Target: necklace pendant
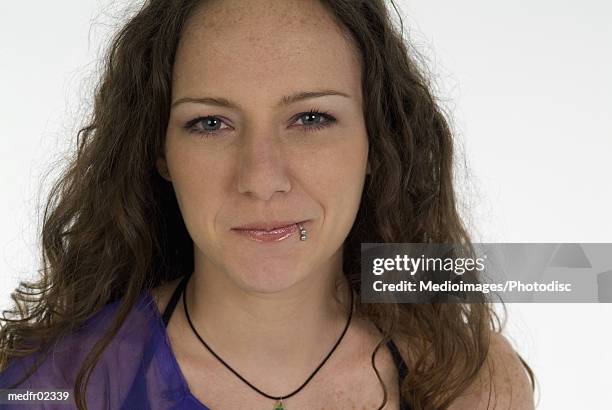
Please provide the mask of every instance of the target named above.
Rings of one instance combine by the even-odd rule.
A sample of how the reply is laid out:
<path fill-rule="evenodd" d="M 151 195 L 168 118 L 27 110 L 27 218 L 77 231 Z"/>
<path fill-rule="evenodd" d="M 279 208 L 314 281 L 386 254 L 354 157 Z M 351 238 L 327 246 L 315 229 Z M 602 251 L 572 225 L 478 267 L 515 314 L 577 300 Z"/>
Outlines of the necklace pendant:
<path fill-rule="evenodd" d="M 275 404 L 273 410 L 286 410 L 282 401 L 282 399 Z"/>

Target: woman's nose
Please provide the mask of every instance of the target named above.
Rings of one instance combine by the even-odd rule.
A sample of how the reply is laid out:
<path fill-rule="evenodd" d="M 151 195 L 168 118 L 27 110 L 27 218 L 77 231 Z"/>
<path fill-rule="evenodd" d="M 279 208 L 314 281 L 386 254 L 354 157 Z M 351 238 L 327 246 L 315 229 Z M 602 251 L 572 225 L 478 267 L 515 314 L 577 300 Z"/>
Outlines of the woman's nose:
<path fill-rule="evenodd" d="M 260 200 L 268 200 L 277 192 L 288 192 L 292 188 L 288 172 L 288 159 L 281 140 L 275 135 L 252 134 L 243 138 L 238 160 L 237 185 L 239 193 L 250 195 Z"/>

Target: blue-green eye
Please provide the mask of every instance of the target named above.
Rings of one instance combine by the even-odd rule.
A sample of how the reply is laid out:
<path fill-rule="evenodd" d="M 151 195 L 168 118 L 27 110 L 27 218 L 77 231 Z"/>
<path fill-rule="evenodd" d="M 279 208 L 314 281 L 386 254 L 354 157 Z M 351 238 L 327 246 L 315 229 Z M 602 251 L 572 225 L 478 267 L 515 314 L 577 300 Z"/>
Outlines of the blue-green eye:
<path fill-rule="evenodd" d="M 302 120 L 304 131 L 309 132 L 318 130 L 329 126 L 337 120 L 327 112 L 320 112 L 312 108 L 309 112 L 302 113 L 297 116 L 297 120 Z"/>
<path fill-rule="evenodd" d="M 193 119 L 187 122 L 184 127 L 188 132 L 205 136 L 212 136 L 220 133 L 225 130 L 232 128 L 226 124 L 224 120 L 216 116 L 202 116 Z M 329 126 L 337 120 L 333 116 L 326 112 L 321 112 L 315 109 L 311 109 L 310 111 L 301 113 L 297 115 L 293 118 L 293 123 L 301 121 L 297 126 L 306 132 L 316 131 Z"/>
<path fill-rule="evenodd" d="M 206 135 L 215 134 L 222 130 L 229 128 L 226 124 L 226 128 L 221 128 L 222 124 L 225 124 L 223 120 L 218 117 L 212 116 L 207 116 L 205 117 L 199 117 L 189 121 L 185 126 L 185 127 L 189 132 L 193 133 Z"/>

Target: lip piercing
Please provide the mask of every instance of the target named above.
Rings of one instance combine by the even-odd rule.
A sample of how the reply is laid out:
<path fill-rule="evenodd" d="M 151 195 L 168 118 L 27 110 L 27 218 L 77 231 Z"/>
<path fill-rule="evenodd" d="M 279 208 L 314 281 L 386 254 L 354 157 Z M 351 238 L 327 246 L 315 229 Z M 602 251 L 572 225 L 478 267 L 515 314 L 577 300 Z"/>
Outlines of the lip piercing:
<path fill-rule="evenodd" d="M 307 231 L 303 228 L 301 224 L 298 224 L 298 226 L 300 233 L 300 240 L 303 241 L 307 240 Z"/>

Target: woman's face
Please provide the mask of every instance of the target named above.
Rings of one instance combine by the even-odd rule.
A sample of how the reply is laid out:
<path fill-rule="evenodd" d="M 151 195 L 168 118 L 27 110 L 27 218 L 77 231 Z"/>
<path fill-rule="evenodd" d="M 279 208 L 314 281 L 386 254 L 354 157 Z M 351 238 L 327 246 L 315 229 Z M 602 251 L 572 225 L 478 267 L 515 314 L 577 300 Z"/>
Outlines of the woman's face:
<path fill-rule="evenodd" d="M 341 271 L 342 245 L 352 226 L 358 209 L 367 168 L 368 142 L 362 108 L 361 71 L 358 54 L 321 5 L 314 1 L 284 0 L 225 0 L 208 2 L 189 19 L 177 51 L 172 82 L 172 107 L 166 135 L 165 158 L 158 161 L 158 169 L 167 168 L 186 226 L 195 244 L 196 267 L 229 280 L 244 289 L 263 292 L 278 291 L 318 275 Z M 274 221 L 307 221 L 301 225 L 308 231 L 308 240 L 300 241 L 298 232 L 281 241 L 261 242 L 250 238 L 233 229 L 246 224 Z"/>

